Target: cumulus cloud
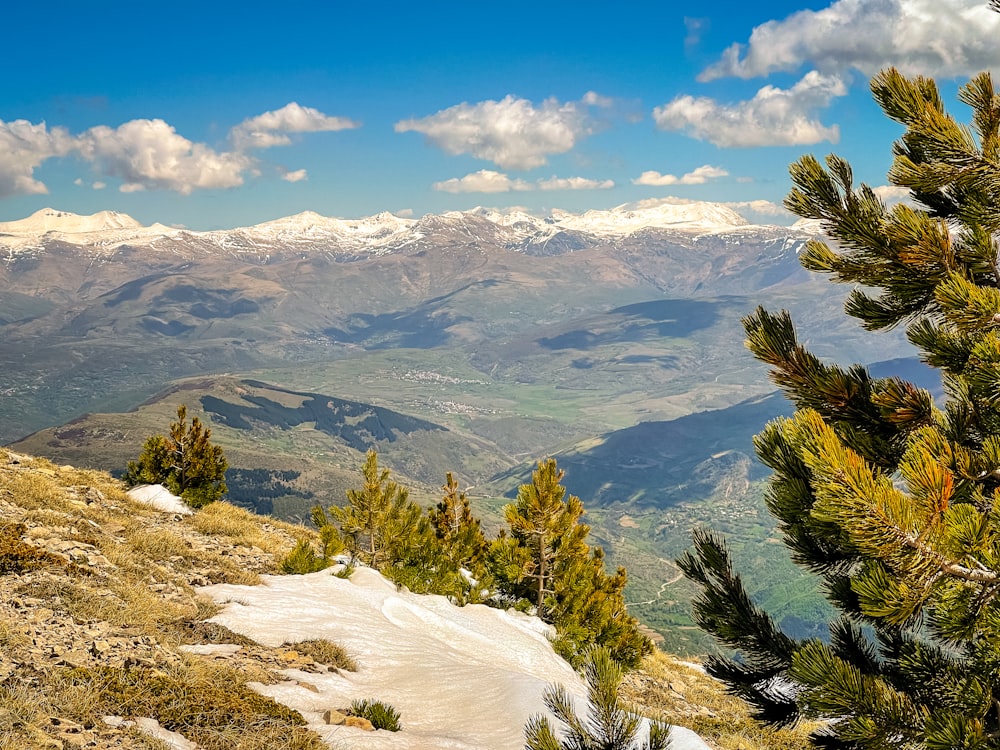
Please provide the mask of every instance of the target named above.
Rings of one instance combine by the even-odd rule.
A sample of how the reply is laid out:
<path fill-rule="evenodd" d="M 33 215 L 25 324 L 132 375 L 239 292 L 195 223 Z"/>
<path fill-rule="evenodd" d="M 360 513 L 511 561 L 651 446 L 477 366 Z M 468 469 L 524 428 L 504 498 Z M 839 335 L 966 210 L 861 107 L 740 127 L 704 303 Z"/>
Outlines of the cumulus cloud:
<path fill-rule="evenodd" d="M 703 184 L 712 179 L 728 176 L 729 172 L 724 169 L 706 164 L 695 169 L 690 172 L 680 176 L 669 174 L 662 174 L 657 171 L 651 170 L 643 172 L 638 178 L 632 180 L 633 184 L 650 186 L 693 185 Z"/>
<path fill-rule="evenodd" d="M 107 126 L 95 126 L 77 137 L 76 147 L 82 157 L 93 163 L 101 174 L 117 177 L 124 181 L 119 189 L 123 192 L 135 192 L 147 189 L 168 189 L 187 195 L 198 188 L 227 188 L 243 184 L 243 172 L 252 167 L 252 161 L 245 155 L 235 152 L 218 152 L 204 144 L 193 142 L 177 133 L 172 126 L 160 119 L 139 119 L 127 122 L 114 129 Z"/>
<path fill-rule="evenodd" d="M 504 192 L 542 190 L 544 191 L 565 190 L 611 189 L 616 184 L 611 180 L 597 180 L 579 177 L 541 179 L 531 182 L 511 177 L 505 174 L 490 170 L 480 170 L 460 178 L 454 178 L 433 184 L 433 190 L 452 193 L 500 193 Z"/>
<path fill-rule="evenodd" d="M 839 126 L 825 126 L 816 118 L 815 111 L 828 105 L 831 100 L 847 93 L 846 85 L 841 78 L 811 71 L 788 90 L 769 85 L 760 89 L 752 99 L 734 104 L 724 104 L 707 97 L 680 96 L 654 110 L 654 119 L 659 129 L 682 131 L 691 136 L 724 147 L 743 147 L 785 145 L 807 145 L 825 141 L 836 143 L 839 139 Z"/>
<path fill-rule="evenodd" d="M 44 194 L 48 192 L 46 186 L 34 177 L 34 170 L 47 159 L 69 153 L 73 147 L 73 140 L 65 128 L 48 128 L 45 122 L 35 124 L 26 120 L 0 121 L 0 197 L 29 194 Z"/>
<path fill-rule="evenodd" d="M 613 98 L 601 95 L 593 91 L 589 91 L 581 98 L 582 103 L 589 106 L 595 106 L 605 108 L 610 107 L 614 105 L 614 100 Z"/>
<path fill-rule="evenodd" d="M 758 200 L 727 202 L 723 204 L 737 211 L 749 211 L 753 213 L 770 216 L 792 216 L 792 214 L 781 204 L 765 200 L 759 199 Z"/>
<path fill-rule="evenodd" d="M 92 189 L 97 190 L 101 190 L 107 187 L 106 183 L 102 181 L 96 181 L 92 183 Z"/>
<path fill-rule="evenodd" d="M 609 179 L 603 180 L 597 180 L 579 177 L 561 178 L 553 177 L 548 179 L 538 180 L 536 184 L 539 190 L 575 190 L 608 189 L 615 187 L 614 181 Z"/>
<path fill-rule="evenodd" d="M 984 0 L 838 0 L 824 9 L 799 11 L 782 20 L 772 20 L 754 28 L 747 44 L 733 44 L 723 54 L 720 60 L 706 69 L 699 78 L 704 81 L 730 76 L 749 78 L 768 75 L 778 71 L 794 71 L 807 63 L 821 71 L 834 72 L 857 69 L 868 77 L 889 64 L 901 68 L 904 72 L 946 77 L 970 75 L 996 64 L 996 41 L 1000 28 L 1000 14 L 991 11 Z"/>
<path fill-rule="evenodd" d="M 307 169 L 300 169 L 293 171 L 287 171 L 282 174 L 281 178 L 286 181 L 291 183 L 302 181 L 308 178 Z"/>
<path fill-rule="evenodd" d="M 906 203 L 910 205 L 914 205 L 909 188 L 887 185 L 873 187 L 872 190 L 888 207 L 900 203 Z"/>
<path fill-rule="evenodd" d="M 483 169 L 460 178 L 453 178 L 432 184 L 433 190 L 452 193 L 497 193 L 532 189 L 530 183 L 519 179 L 512 179 L 508 175 L 494 171 Z"/>
<path fill-rule="evenodd" d="M 260 149 L 291 144 L 289 133 L 320 132 L 337 131 L 359 127 L 359 123 L 348 118 L 327 115 L 314 108 L 301 106 L 294 101 L 281 108 L 263 113 L 245 120 L 230 131 L 230 141 L 237 150 Z"/>
<path fill-rule="evenodd" d="M 536 107 L 531 101 L 509 95 L 500 101 L 488 100 L 474 104 L 462 103 L 423 118 L 403 120 L 395 123 L 395 131 L 400 133 L 412 131 L 422 133 L 428 141 L 451 155 L 467 154 L 492 162 L 503 169 L 530 169 L 546 164 L 549 155 L 567 152 L 579 141 L 593 132 L 593 126 L 586 107 L 594 105 L 605 106 L 609 101 L 591 91 L 579 102 L 561 102 L 551 97 Z"/>

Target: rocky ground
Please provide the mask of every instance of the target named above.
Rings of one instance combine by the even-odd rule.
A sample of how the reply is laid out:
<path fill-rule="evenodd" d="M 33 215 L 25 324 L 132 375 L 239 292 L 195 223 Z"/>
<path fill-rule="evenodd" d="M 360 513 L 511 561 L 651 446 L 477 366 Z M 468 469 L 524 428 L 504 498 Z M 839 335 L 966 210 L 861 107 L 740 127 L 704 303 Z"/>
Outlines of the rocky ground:
<path fill-rule="evenodd" d="M 190 672 L 193 661 L 226 661 L 227 671 L 255 681 L 282 681 L 279 670 L 292 667 L 305 671 L 327 669 L 293 647 L 269 649 L 203 620 L 214 612 L 214 605 L 197 594 L 196 587 L 219 582 L 254 583 L 262 573 L 279 573 L 278 561 L 306 530 L 267 522 L 229 506 L 192 515 L 162 512 L 129 499 L 120 485 L 105 474 L 61 466 L 0 450 L 0 749 L 164 747 L 130 722 L 100 715 L 103 707 L 134 704 L 113 696 L 84 694 L 97 684 L 94 675 L 170 676 Z M 220 653 L 210 645 L 222 642 L 234 644 Z M 135 713 L 124 719 L 151 719 Z"/>

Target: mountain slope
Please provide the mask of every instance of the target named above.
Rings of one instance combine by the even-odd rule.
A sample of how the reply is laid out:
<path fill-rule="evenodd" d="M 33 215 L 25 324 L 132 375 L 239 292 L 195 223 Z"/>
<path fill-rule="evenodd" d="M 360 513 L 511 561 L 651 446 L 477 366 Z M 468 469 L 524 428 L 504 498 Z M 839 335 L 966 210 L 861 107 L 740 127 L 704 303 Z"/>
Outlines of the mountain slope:
<path fill-rule="evenodd" d="M 87 747 L 97 750 L 159 750 L 193 741 L 203 750 L 320 750 L 325 747 L 497 750 L 522 746 L 521 731 L 526 716 L 543 710 L 539 695 L 546 684 L 559 680 L 576 696 L 583 694 L 579 677 L 552 652 L 538 620 L 477 605 L 457 609 L 439 597 L 420 597 L 401 591 L 371 571 L 360 569 L 347 581 L 324 572 L 307 576 L 275 576 L 275 561 L 300 537 L 313 536 L 305 529 L 269 522 L 218 502 L 187 516 L 153 508 L 126 495 L 112 478 L 0 450 L 0 504 L 6 520 L 0 528 L 0 642 L 0 745 L 6 750 Z M 727 702 L 713 683 L 662 655 L 635 679 L 643 704 L 670 711 L 679 750 L 708 748 L 682 725 L 697 721 L 725 744 L 747 734 L 746 709 Z M 403 728 L 398 735 L 324 723 L 324 712 L 358 698 L 382 698 L 400 708 Z M 779 737 L 783 749 L 804 746 L 787 732 Z"/>

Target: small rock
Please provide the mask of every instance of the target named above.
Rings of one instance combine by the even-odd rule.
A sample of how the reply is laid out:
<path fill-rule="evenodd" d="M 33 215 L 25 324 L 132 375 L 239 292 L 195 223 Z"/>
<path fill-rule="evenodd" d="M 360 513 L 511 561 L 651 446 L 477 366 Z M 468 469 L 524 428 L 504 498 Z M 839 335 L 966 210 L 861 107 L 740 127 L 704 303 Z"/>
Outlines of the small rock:
<path fill-rule="evenodd" d="M 72 651 L 62 655 L 58 662 L 59 665 L 71 668 L 80 668 L 86 665 L 90 662 L 90 658 L 87 653 L 79 651 Z"/>
<path fill-rule="evenodd" d="M 349 727 L 353 727 L 361 729 L 365 731 L 375 731 L 374 727 L 370 721 L 362 717 L 352 716 L 347 716 L 342 725 Z"/>
<path fill-rule="evenodd" d="M 111 644 L 105 640 L 95 640 L 91 646 L 91 651 L 96 657 L 106 653 L 111 650 Z"/>
<path fill-rule="evenodd" d="M 324 712 L 323 717 L 324 722 L 329 725 L 341 725 L 345 723 L 347 716 L 339 711 L 330 709 Z"/>

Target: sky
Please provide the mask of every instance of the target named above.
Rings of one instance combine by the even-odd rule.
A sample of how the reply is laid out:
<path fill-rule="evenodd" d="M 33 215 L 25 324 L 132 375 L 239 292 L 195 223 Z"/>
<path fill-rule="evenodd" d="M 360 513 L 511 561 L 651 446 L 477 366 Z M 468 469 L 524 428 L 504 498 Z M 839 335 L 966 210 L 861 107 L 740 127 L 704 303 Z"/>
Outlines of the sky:
<path fill-rule="evenodd" d="M 140 221 L 202 230 L 251 225 L 308 210 L 328 216 L 356 218 L 386 211 L 406 217 L 486 206 L 545 215 L 554 208 L 578 212 L 673 199 L 724 202 L 758 222 L 791 223 L 779 204 L 789 188 L 788 165 L 802 155 L 837 153 L 851 160 L 857 180 L 882 188 L 900 126 L 886 119 L 871 99 L 867 79 L 886 66 L 937 78 L 949 108 L 961 121 L 969 118 L 955 93 L 968 76 L 1000 64 L 1000 17 L 982 0 L 771 0 L 743 2 L 509 0 L 501 3 L 379 1 L 196 3 L 54 2 L 44 4 L 10 3 L 5 9 L 5 48 L 8 70 L 0 83 L 0 221 L 18 220 L 45 206 L 87 215 L 104 209 L 126 212 Z"/>

